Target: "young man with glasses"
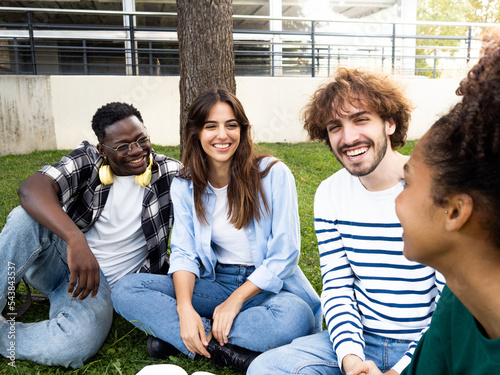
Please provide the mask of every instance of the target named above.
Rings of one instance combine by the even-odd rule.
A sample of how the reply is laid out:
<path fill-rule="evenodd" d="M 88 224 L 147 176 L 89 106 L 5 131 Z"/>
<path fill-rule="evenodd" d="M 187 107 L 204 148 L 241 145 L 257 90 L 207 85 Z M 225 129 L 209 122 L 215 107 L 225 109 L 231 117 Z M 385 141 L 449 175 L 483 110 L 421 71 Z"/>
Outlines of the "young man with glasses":
<path fill-rule="evenodd" d="M 112 286 L 122 276 L 135 272 L 167 273 L 168 269 L 168 240 L 173 218 L 173 210 L 170 197 L 170 185 L 180 166 L 178 161 L 155 153 L 152 149 L 148 134 L 139 111 L 131 105 L 120 103 L 110 103 L 98 109 L 92 120 L 92 127 L 98 139 L 97 147 L 85 141 L 54 165 L 47 165 L 27 179 L 18 190 L 21 206 L 12 211 L 0 236 L 0 264 L 6 271 L 9 265 L 14 265 L 16 284 L 23 278 L 30 285 L 49 297 L 51 306 L 48 320 L 32 324 L 15 323 L 15 340 L 9 338 L 10 323 L 0 317 L 0 353 L 7 358 L 14 345 L 16 359 L 25 359 L 48 365 L 58 365 L 77 368 L 97 352 L 107 336 L 112 322 L 113 310 L 110 296 Z M 10 283 L 5 272 L 1 271 L 0 286 L 0 310 L 6 306 Z"/>

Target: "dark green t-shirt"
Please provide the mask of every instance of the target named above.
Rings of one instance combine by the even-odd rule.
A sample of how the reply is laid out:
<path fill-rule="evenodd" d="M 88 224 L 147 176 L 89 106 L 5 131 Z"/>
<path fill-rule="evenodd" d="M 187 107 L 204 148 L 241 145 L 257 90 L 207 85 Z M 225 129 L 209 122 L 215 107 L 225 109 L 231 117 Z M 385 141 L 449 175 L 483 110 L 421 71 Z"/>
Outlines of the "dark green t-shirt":
<path fill-rule="evenodd" d="M 473 316 L 449 289 L 446 285 L 433 315 L 429 329 L 422 337 L 417 346 L 410 364 L 400 375 L 430 375 L 434 374 L 445 375 L 461 375 L 500 374 L 500 339 L 490 340 L 483 335 L 479 325 Z"/>

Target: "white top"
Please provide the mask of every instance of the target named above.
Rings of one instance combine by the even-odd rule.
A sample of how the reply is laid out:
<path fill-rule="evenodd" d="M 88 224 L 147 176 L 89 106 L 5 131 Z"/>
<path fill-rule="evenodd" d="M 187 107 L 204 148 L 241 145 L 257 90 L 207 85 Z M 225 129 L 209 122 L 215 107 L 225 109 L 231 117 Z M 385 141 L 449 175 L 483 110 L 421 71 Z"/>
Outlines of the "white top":
<path fill-rule="evenodd" d="M 87 241 L 101 268 L 111 288 L 124 275 L 138 271 L 145 262 L 148 254 L 145 237 L 141 225 L 142 202 L 145 188 L 135 183 L 135 176 L 114 176 L 114 181 L 110 189 L 108 198 L 101 214 L 93 227 L 85 234 Z"/>
<path fill-rule="evenodd" d="M 214 188 L 210 183 L 210 185 L 216 196 L 216 201 L 213 216 L 212 245 L 217 258 L 218 262 L 222 264 L 233 264 L 249 266 L 254 266 L 250 244 L 244 230 L 242 229 L 237 229 L 229 222 L 228 211 L 227 186 L 220 188 Z"/>

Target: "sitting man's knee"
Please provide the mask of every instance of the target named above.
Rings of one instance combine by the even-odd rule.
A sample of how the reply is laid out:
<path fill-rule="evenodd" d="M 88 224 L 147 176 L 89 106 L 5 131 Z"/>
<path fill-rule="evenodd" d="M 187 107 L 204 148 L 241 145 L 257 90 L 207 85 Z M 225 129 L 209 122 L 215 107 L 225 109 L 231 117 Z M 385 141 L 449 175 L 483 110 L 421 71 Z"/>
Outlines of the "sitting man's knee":
<path fill-rule="evenodd" d="M 85 362 L 96 354 L 106 339 L 108 330 L 101 328 L 91 333 L 89 331 L 80 333 L 71 332 L 67 332 L 63 335 L 59 335 L 53 342 L 47 342 L 45 349 L 34 358 L 27 358 L 42 364 L 52 366 L 61 366 L 75 368 L 75 369 L 83 366 Z"/>
<path fill-rule="evenodd" d="M 13 222 L 13 221 L 22 223 L 26 224 L 34 220 L 21 206 L 17 206 L 11 211 L 7 217 L 7 222 Z"/>

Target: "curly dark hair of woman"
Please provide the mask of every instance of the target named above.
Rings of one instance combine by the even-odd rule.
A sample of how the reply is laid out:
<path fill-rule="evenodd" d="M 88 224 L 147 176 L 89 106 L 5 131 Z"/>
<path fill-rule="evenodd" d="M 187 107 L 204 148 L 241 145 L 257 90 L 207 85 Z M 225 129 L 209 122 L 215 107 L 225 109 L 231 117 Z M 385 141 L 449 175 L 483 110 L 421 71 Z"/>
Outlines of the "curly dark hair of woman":
<path fill-rule="evenodd" d="M 464 97 L 449 113 L 438 120 L 429 130 L 424 152 L 424 160 L 433 170 L 433 184 L 432 193 L 435 204 L 444 205 L 449 197 L 456 194 L 465 193 L 473 198 L 475 212 L 480 215 L 482 226 L 489 231 L 496 245 L 500 249 L 500 80 L 500 38 L 494 38 L 486 43 L 483 52 L 483 56 L 470 71 L 457 90 L 457 94 Z"/>

